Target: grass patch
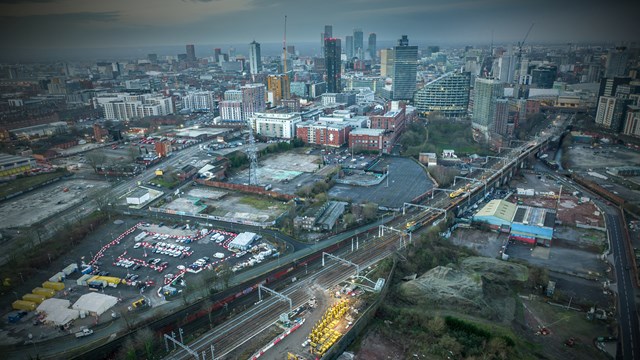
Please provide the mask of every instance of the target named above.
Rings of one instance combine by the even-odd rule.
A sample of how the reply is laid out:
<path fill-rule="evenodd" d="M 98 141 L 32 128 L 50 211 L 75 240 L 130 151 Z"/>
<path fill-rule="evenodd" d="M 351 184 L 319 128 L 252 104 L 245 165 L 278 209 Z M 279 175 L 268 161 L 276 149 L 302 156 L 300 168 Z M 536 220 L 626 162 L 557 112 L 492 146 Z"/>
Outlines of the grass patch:
<path fill-rule="evenodd" d="M 410 125 L 401 140 L 401 144 L 406 148 L 404 155 L 417 157 L 420 152 L 430 152 L 441 153 L 443 149 L 453 149 L 459 154 L 469 154 L 476 153 L 482 155 L 488 155 L 491 153 L 487 147 L 474 141 L 470 122 L 456 122 L 437 120 L 433 120 L 426 126 L 416 123 Z"/>
<path fill-rule="evenodd" d="M 253 197 L 245 196 L 239 200 L 239 203 L 251 206 L 256 209 L 261 210 L 267 210 L 274 206 L 280 208 L 280 204 L 278 201 L 267 198 L 257 197 Z"/>
<path fill-rule="evenodd" d="M 46 182 L 59 177 L 63 176 L 67 174 L 67 172 L 63 170 L 59 170 L 51 173 L 41 174 L 33 176 L 29 176 L 19 177 L 16 179 L 6 183 L 0 184 L 0 197 L 2 197 L 26 190 L 32 187 L 36 187 Z"/>
<path fill-rule="evenodd" d="M 175 180 L 176 181 L 169 181 L 164 178 L 165 177 L 158 176 L 148 181 L 153 184 L 159 185 L 166 188 L 173 188 L 178 185 L 179 181 Z"/>

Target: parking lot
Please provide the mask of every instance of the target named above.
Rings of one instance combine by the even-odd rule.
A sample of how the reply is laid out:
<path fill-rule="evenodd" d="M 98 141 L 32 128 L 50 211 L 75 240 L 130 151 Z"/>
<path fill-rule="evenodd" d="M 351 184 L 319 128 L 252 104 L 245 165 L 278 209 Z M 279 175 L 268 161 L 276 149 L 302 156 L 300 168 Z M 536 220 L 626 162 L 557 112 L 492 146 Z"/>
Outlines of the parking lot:
<path fill-rule="evenodd" d="M 329 192 L 329 197 L 340 199 L 349 199 L 354 202 L 361 203 L 368 201 L 384 207 L 393 208 L 401 208 L 405 202 L 410 202 L 415 198 L 431 189 L 433 184 L 422 167 L 411 159 L 391 157 L 385 157 L 376 163 L 371 170 L 383 172 L 388 166 L 390 170 L 387 180 L 373 186 L 361 186 L 342 184 L 335 185 Z"/>
<path fill-rule="evenodd" d="M 197 274 L 204 270 L 213 270 L 224 262 L 228 262 L 233 267 L 246 252 L 233 252 L 228 249 L 229 244 L 238 234 L 216 229 L 201 227 L 195 228 L 186 224 L 175 224 L 170 226 L 163 224 L 139 223 L 130 228 L 107 243 L 93 255 L 88 264 L 93 267 L 91 271 L 97 275 L 124 279 L 127 284 L 140 289 L 150 286 L 161 286 L 173 283 L 178 285 L 186 273 Z"/>

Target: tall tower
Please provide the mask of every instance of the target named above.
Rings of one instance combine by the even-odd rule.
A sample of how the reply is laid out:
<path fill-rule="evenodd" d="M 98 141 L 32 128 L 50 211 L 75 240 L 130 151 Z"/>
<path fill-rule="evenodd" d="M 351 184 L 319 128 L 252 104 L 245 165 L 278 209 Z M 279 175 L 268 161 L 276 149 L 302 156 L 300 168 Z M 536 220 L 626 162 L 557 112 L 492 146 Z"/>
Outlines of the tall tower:
<path fill-rule="evenodd" d="M 394 70 L 394 49 L 390 48 L 391 49 L 381 49 L 381 53 L 380 64 L 381 64 L 380 71 L 380 75 L 383 77 L 389 77 L 393 76 Z"/>
<path fill-rule="evenodd" d="M 615 77 L 620 77 L 627 76 L 627 72 L 628 52 L 626 51 L 626 47 L 617 47 L 617 48 L 610 50 L 607 57 L 605 68 L 605 73 L 604 77 L 608 78 Z"/>
<path fill-rule="evenodd" d="M 364 59 L 364 54 L 363 35 L 363 31 L 360 29 L 354 29 L 353 34 L 353 48 L 354 56 L 358 57 L 360 59 Z"/>
<path fill-rule="evenodd" d="M 186 49 L 187 61 L 194 62 L 196 61 L 195 50 L 195 46 L 192 44 L 188 44 L 190 45 L 186 45 Z"/>
<path fill-rule="evenodd" d="M 333 25 L 325 25 L 324 28 L 324 36 L 328 38 L 332 38 L 333 37 L 332 26 Z"/>
<path fill-rule="evenodd" d="M 353 36 L 349 35 L 345 37 L 345 54 L 348 62 L 350 60 L 354 57 L 354 40 Z"/>
<path fill-rule="evenodd" d="M 489 131 L 495 129 L 494 120 L 495 122 L 496 107 L 497 99 L 503 96 L 504 89 L 504 84 L 498 80 L 489 78 L 476 78 L 474 88 L 474 100 L 472 122 L 472 126 L 487 135 Z"/>
<path fill-rule="evenodd" d="M 394 49 L 394 69 L 392 79 L 393 77 L 393 100 L 412 100 L 416 89 L 417 65 L 417 46 L 409 46 L 409 43 L 407 35 L 402 35 L 402 38 L 398 40 L 398 45 Z"/>
<path fill-rule="evenodd" d="M 254 41 L 250 43 L 249 55 L 250 61 L 250 71 L 252 75 L 258 74 L 262 70 L 261 53 L 260 43 L 257 43 L 254 39 Z"/>
<path fill-rule="evenodd" d="M 340 39 L 332 38 L 325 38 L 325 62 L 327 82 L 327 91 L 331 93 L 337 93 L 341 91 L 341 43 Z"/>
<path fill-rule="evenodd" d="M 375 63 L 377 50 L 376 45 L 376 39 L 377 37 L 375 33 L 371 33 L 369 34 L 368 43 L 368 53 L 371 60 Z"/>

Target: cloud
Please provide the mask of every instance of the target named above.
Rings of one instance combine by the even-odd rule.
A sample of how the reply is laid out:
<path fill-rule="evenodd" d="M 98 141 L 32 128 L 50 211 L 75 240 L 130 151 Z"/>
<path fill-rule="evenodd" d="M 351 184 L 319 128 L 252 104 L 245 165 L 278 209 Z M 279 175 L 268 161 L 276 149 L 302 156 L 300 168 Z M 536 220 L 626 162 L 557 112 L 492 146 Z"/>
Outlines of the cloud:
<path fill-rule="evenodd" d="M 57 23 L 60 25 L 66 25 L 70 22 L 74 23 L 93 22 L 110 22 L 118 20 L 121 14 L 117 11 L 109 11 L 105 12 L 87 12 L 65 13 L 61 14 L 39 15 L 9 16 L 0 16 L 0 19 L 4 22 L 17 22 L 25 24 L 36 23 Z"/>
<path fill-rule="evenodd" d="M 59 1 L 57 0 L 0 0 L 0 4 L 16 4 L 35 3 L 48 3 L 56 1 Z"/>

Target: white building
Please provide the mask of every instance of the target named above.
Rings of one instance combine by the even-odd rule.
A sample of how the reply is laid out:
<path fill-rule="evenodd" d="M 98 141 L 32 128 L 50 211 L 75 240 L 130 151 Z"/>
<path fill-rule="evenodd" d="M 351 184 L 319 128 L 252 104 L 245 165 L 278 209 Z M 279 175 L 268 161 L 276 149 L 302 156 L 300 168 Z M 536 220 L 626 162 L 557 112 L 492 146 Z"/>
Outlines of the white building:
<path fill-rule="evenodd" d="M 126 195 L 126 200 L 127 204 L 135 205 L 139 205 L 143 204 L 148 201 L 149 201 L 150 197 L 150 194 L 148 190 L 143 188 L 139 188 Z"/>
<path fill-rule="evenodd" d="M 182 99 L 183 109 L 196 110 L 203 110 L 210 111 L 215 108 L 214 93 L 210 91 L 200 91 L 186 94 Z"/>
<path fill-rule="evenodd" d="M 226 120 L 242 120 L 243 117 L 242 108 L 243 110 L 242 101 L 230 100 L 220 101 L 219 106 L 221 119 Z"/>
<path fill-rule="evenodd" d="M 286 139 L 291 139 L 295 137 L 296 131 L 296 127 L 302 120 L 301 115 L 297 113 L 280 114 L 276 113 L 255 113 L 250 119 L 251 125 L 256 133 L 268 137 Z"/>
<path fill-rule="evenodd" d="M 331 105 L 336 103 L 337 101 L 336 99 L 338 94 L 336 93 L 325 93 L 321 95 L 322 101 L 322 105 L 325 106 Z"/>
<path fill-rule="evenodd" d="M 175 113 L 172 100 L 168 97 L 164 97 L 159 94 L 129 95 L 130 94 L 115 93 L 117 94 L 106 94 L 103 96 L 99 96 L 94 99 L 94 108 L 102 107 L 104 111 L 104 115 L 106 119 L 117 120 L 123 121 L 150 116 L 161 116 Z"/>
<path fill-rule="evenodd" d="M 228 247 L 231 251 L 231 249 L 237 249 L 241 251 L 245 251 L 248 250 L 253 242 L 257 237 L 256 233 L 250 232 L 244 232 L 239 234 L 229 243 Z"/>

